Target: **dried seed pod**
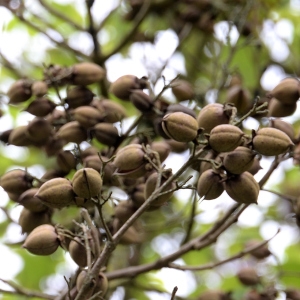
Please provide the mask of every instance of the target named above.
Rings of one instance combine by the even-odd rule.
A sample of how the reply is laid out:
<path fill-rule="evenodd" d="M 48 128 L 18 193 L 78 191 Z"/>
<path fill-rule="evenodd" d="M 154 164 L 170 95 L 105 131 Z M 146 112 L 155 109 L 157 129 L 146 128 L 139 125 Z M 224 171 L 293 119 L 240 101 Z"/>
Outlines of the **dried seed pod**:
<path fill-rule="evenodd" d="M 1 176 L 0 185 L 6 192 L 16 194 L 21 194 L 27 190 L 32 187 L 33 177 L 25 171 L 20 169 L 16 169 L 9 171 Z"/>
<path fill-rule="evenodd" d="M 131 195 L 131 198 L 134 204 L 134 206 L 138 208 L 139 207 L 145 202 L 145 191 L 144 193 L 145 187 L 145 183 L 141 183 L 141 184 L 136 185 Z"/>
<path fill-rule="evenodd" d="M 70 243 L 68 248 L 70 255 L 74 261 L 78 266 L 83 267 L 83 268 L 87 266 L 87 254 L 86 250 L 85 243 L 84 239 L 78 238 L 80 237 L 75 237 Z M 94 244 L 91 237 L 89 236 L 88 235 L 88 239 L 90 246 L 91 250 L 92 258 L 94 258 L 93 254 Z"/>
<path fill-rule="evenodd" d="M 147 161 L 144 158 L 145 152 L 140 144 L 131 144 L 122 148 L 117 152 L 116 157 L 113 163 L 117 169 L 116 174 L 126 176 L 130 178 L 137 178 L 143 176 L 146 172 L 145 166 Z"/>
<path fill-rule="evenodd" d="M 278 99 L 274 98 L 271 98 L 268 105 L 269 115 L 269 116 L 274 117 L 278 117 L 278 118 L 282 117 L 286 117 L 291 115 L 296 111 L 297 107 L 297 103 L 289 104 L 285 104 L 281 103 Z"/>
<path fill-rule="evenodd" d="M 171 150 L 171 148 L 167 142 L 165 141 L 159 141 L 155 142 L 152 142 L 151 147 L 152 150 L 157 152 L 158 153 L 160 158 L 160 162 L 163 162 L 168 156 Z"/>
<path fill-rule="evenodd" d="M 127 220 L 135 211 L 136 210 L 133 202 L 131 201 L 120 201 L 116 208 L 115 209 L 115 217 L 120 220 L 120 222 L 124 224 Z"/>
<path fill-rule="evenodd" d="M 26 125 L 22 126 L 20 126 L 16 128 L 13 129 L 8 138 L 8 144 L 12 144 L 11 145 L 23 147 L 24 146 L 31 146 L 35 145 L 35 143 L 28 134 Z"/>
<path fill-rule="evenodd" d="M 227 152 L 232 151 L 242 143 L 242 138 L 244 135 L 243 131 L 237 127 L 233 125 L 227 124 L 222 124 L 224 125 L 219 125 L 215 127 L 211 130 L 209 140 L 209 144 L 213 150 L 217 151 L 218 152 Z"/>
<path fill-rule="evenodd" d="M 27 125 L 27 131 L 29 138 L 33 140 L 36 143 L 40 145 L 44 145 L 49 139 L 52 134 L 52 126 L 51 126 L 49 121 L 42 118 L 36 117 Z"/>
<path fill-rule="evenodd" d="M 67 90 L 67 96 L 65 100 L 66 103 L 68 104 L 69 108 L 77 108 L 77 107 L 89 105 L 92 101 L 94 97 L 94 93 L 89 89 L 83 86 L 75 86 L 77 87 L 73 87 Z"/>
<path fill-rule="evenodd" d="M 27 79 L 21 79 L 12 84 L 7 93 L 7 95 L 9 98 L 9 104 L 17 104 L 23 102 L 27 100 L 31 97 L 32 94 L 31 89 L 32 81 Z"/>
<path fill-rule="evenodd" d="M 141 90 L 136 89 L 132 91 L 129 97 L 130 100 L 136 108 L 142 112 L 146 113 L 151 111 L 153 106 L 153 102 L 149 95 L 148 95 Z"/>
<path fill-rule="evenodd" d="M 164 116 L 162 122 L 162 127 L 165 133 L 171 138 L 179 142 L 189 142 L 197 138 L 198 132 L 198 126 L 197 122 L 194 118 L 187 114 L 180 112 L 173 112 L 175 113 L 170 113 Z"/>
<path fill-rule="evenodd" d="M 261 165 L 260 164 L 260 160 L 256 157 L 255 156 L 253 162 L 251 166 L 247 171 L 253 175 L 255 175 L 258 171 L 262 169 Z"/>
<path fill-rule="evenodd" d="M 56 137 L 62 139 L 67 143 L 71 142 L 79 144 L 87 139 L 87 133 L 86 129 L 81 126 L 78 121 L 71 121 L 62 126 L 58 131 L 56 135 Z"/>
<path fill-rule="evenodd" d="M 274 156 L 285 153 L 287 151 L 294 145 L 288 135 L 279 129 L 267 127 L 268 128 L 263 128 L 258 130 L 255 135 L 253 139 L 253 148 L 258 152 L 263 155 L 268 156 Z"/>
<path fill-rule="evenodd" d="M 90 288 L 86 295 L 87 297 L 91 297 L 91 296 L 101 292 L 101 297 L 102 297 L 106 294 L 108 287 L 108 281 L 106 275 L 102 272 L 100 272 L 97 279 L 96 277 L 95 279 L 94 286 Z M 84 270 L 79 273 L 79 274 L 76 281 L 76 288 L 78 292 L 81 288 L 87 273 L 87 272 L 88 271 Z"/>
<path fill-rule="evenodd" d="M 3 131 L 0 135 L 0 141 L 1 141 L 6 144 L 8 144 L 10 134 L 12 133 L 13 129 L 11 129 Z"/>
<path fill-rule="evenodd" d="M 79 124 L 85 128 L 89 128 L 92 127 L 101 121 L 102 121 L 103 117 L 103 114 L 97 109 L 90 106 L 81 106 L 73 110 L 72 114 L 73 114 L 75 120 L 79 122 Z"/>
<path fill-rule="evenodd" d="M 146 200 L 152 195 L 156 188 L 158 177 L 158 173 L 152 173 L 148 178 L 145 184 L 144 196 Z M 169 192 L 164 194 L 158 197 L 153 201 L 151 202 L 150 206 L 155 207 L 159 207 L 163 205 L 165 203 L 172 197 L 173 193 L 173 190 Z M 165 192 L 169 190 L 171 190 L 175 188 L 175 184 L 176 183 L 172 182 L 165 186 L 161 192 Z M 172 174 L 173 173 L 167 171 L 167 172 L 162 175 L 161 182 L 161 186 Z"/>
<path fill-rule="evenodd" d="M 42 184 L 37 193 L 35 197 L 39 198 L 44 204 L 52 208 L 61 208 L 65 207 L 74 203 L 74 197 L 75 197 L 73 189 L 71 183 L 68 179 L 62 178 L 54 178 Z"/>
<path fill-rule="evenodd" d="M 279 100 L 282 104 L 293 105 L 299 98 L 299 80 L 296 78 L 285 78 L 270 92 L 268 96 L 271 98 L 273 97 Z"/>
<path fill-rule="evenodd" d="M 250 252 L 250 255 L 258 259 L 263 259 L 269 256 L 270 256 L 271 253 L 269 249 L 268 248 L 268 244 L 266 244 Z M 246 248 L 251 248 L 260 244 L 260 241 L 255 240 L 251 240 L 246 243 Z"/>
<path fill-rule="evenodd" d="M 184 106 L 180 104 L 169 104 L 166 110 L 166 114 L 169 113 L 177 112 L 181 112 L 189 115 L 196 119 L 196 114 L 193 110 L 188 107 Z"/>
<path fill-rule="evenodd" d="M 202 293 L 201 294 L 197 299 L 198 300 L 230 300 L 232 299 L 230 295 L 232 293 L 226 293 L 222 291 L 216 290 L 209 290 Z"/>
<path fill-rule="evenodd" d="M 260 283 L 260 279 L 255 269 L 251 267 L 247 267 L 240 270 L 237 274 L 237 276 L 241 283 L 247 286 L 251 286 L 256 285 Z"/>
<path fill-rule="evenodd" d="M 257 203 L 257 200 L 260 189 L 259 185 L 254 178 L 253 175 L 248 172 L 244 172 L 243 174 L 237 175 L 226 180 L 224 184 L 225 189 L 228 194 L 231 198 L 237 202 L 242 203 Z"/>
<path fill-rule="evenodd" d="M 108 99 L 105 99 L 101 100 L 97 100 L 91 103 L 94 107 L 104 112 L 103 121 L 109 123 L 115 123 L 124 119 L 127 115 L 125 108 L 121 105 L 120 104 Z"/>
<path fill-rule="evenodd" d="M 243 114 L 247 112 L 251 107 L 251 101 L 250 97 L 249 92 L 239 85 L 235 85 L 231 87 L 227 90 L 227 92 L 226 103 L 230 103 L 234 104 L 240 114 Z"/>
<path fill-rule="evenodd" d="M 59 168 L 61 170 L 66 174 L 68 174 L 72 169 L 76 169 L 77 161 L 75 157 L 71 151 L 67 150 L 62 150 L 58 152 L 56 156 L 56 161 Z"/>
<path fill-rule="evenodd" d="M 286 299 L 289 300 L 300 300 L 300 290 L 298 289 L 289 288 L 284 291 L 286 295 Z"/>
<path fill-rule="evenodd" d="M 45 211 L 37 213 L 38 212 L 33 212 L 25 208 L 23 208 L 20 215 L 18 222 L 22 229 L 22 233 L 28 233 L 35 229 L 37 227 L 44 224 L 50 224 L 51 222 L 50 215 L 49 211 Z"/>
<path fill-rule="evenodd" d="M 227 124 L 229 123 L 230 115 L 228 115 L 224 109 L 224 105 L 217 103 L 212 103 L 214 104 L 209 104 L 202 108 L 202 109 L 199 113 L 197 118 L 198 126 L 199 128 L 203 128 L 205 133 L 208 133 L 215 127 L 222 124 Z"/>
<path fill-rule="evenodd" d="M 253 163 L 256 153 L 254 153 L 251 149 L 244 147 L 240 146 L 235 149 L 235 150 L 225 154 L 223 160 L 223 164 L 226 170 L 233 174 L 240 174 L 250 169 Z"/>
<path fill-rule="evenodd" d="M 37 194 L 38 188 L 32 188 L 28 190 L 27 190 L 21 194 L 17 201 L 20 204 L 24 206 L 24 207 L 32 212 L 38 213 L 47 211 L 48 209 L 48 207 L 43 204 L 39 199 L 35 197 L 36 192 Z"/>
<path fill-rule="evenodd" d="M 278 129 L 282 131 L 288 135 L 292 141 L 295 139 L 295 132 L 293 126 L 289 123 L 277 118 L 278 119 L 271 119 L 270 122 L 270 127 Z"/>
<path fill-rule="evenodd" d="M 208 170 L 204 171 L 201 175 L 198 180 L 197 186 L 197 190 L 198 194 L 202 199 L 203 196 L 205 200 L 210 200 L 218 198 L 223 192 L 225 190 L 221 181 L 221 176 L 217 173 L 211 169 Z"/>
<path fill-rule="evenodd" d="M 48 156 L 52 156 L 56 155 L 59 151 L 61 151 L 66 142 L 65 141 L 65 140 L 56 136 L 51 136 L 47 142 L 47 143 L 43 148 L 46 153 Z"/>
<path fill-rule="evenodd" d="M 44 81 L 36 81 L 34 82 L 33 82 L 31 87 L 32 95 L 39 97 L 42 97 L 47 94 L 48 90 L 48 86 L 46 82 Z"/>
<path fill-rule="evenodd" d="M 186 143 L 180 142 L 173 140 L 166 140 L 166 143 L 171 146 L 171 151 L 177 153 L 181 153 L 187 150 L 188 148 L 188 144 Z"/>
<path fill-rule="evenodd" d="M 22 247 L 26 249 L 31 253 L 37 255 L 50 255 L 54 253 L 57 249 L 59 245 L 60 245 L 58 236 L 55 229 L 52 225 L 44 224 L 46 225 L 41 225 L 35 228 L 28 236 L 25 241 L 25 242 Z"/>
<path fill-rule="evenodd" d="M 145 80 L 145 78 L 137 79 L 139 78 L 133 75 L 125 75 L 120 77 L 117 80 L 111 84 L 110 88 L 110 92 L 115 96 L 122 100 L 127 101 L 128 101 L 132 90 L 137 89 L 142 89 L 146 87 Z"/>
<path fill-rule="evenodd" d="M 179 79 L 172 83 L 172 91 L 176 98 L 179 102 L 181 101 L 193 99 L 195 95 L 194 89 L 193 87 L 188 81 Z"/>
<path fill-rule="evenodd" d="M 120 137 L 117 129 L 113 124 L 109 123 L 98 123 L 91 129 L 91 133 L 93 137 L 94 137 L 101 143 L 108 146 L 115 146 L 118 141 Z"/>
<path fill-rule="evenodd" d="M 73 189 L 76 194 L 80 197 L 89 199 L 96 196 L 100 194 L 102 188 L 102 184 L 103 182 L 99 172 L 91 168 L 85 168 L 78 170 L 74 175 L 72 181 Z"/>
<path fill-rule="evenodd" d="M 106 73 L 104 69 L 98 65 L 94 63 L 90 62 L 82 62 L 77 64 L 76 64 L 72 67 L 72 71 L 73 79 L 72 81 L 74 85 L 84 86 L 99 82 L 105 78 Z"/>
<path fill-rule="evenodd" d="M 38 98 L 30 103 L 24 111 L 26 111 L 38 117 L 44 117 L 51 113 L 54 110 L 56 106 L 57 105 L 47 98 L 43 97 L 44 98 Z"/>

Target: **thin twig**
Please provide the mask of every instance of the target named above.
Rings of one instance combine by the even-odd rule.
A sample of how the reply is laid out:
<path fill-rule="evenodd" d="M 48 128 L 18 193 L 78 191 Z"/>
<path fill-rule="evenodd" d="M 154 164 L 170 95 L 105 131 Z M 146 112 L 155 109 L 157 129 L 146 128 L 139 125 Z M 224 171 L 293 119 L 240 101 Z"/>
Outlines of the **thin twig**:
<path fill-rule="evenodd" d="M 176 292 L 178 291 L 178 287 L 176 285 L 173 289 L 172 293 L 171 298 L 170 300 L 174 300 L 175 298 Z"/>

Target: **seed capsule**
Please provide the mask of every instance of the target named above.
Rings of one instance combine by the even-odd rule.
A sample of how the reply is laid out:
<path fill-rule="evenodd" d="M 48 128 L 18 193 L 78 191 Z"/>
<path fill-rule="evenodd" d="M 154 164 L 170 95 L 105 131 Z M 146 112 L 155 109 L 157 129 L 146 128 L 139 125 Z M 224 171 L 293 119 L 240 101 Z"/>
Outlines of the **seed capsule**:
<path fill-rule="evenodd" d="M 136 108 L 142 112 L 146 113 L 150 111 L 152 111 L 151 110 L 153 106 L 153 102 L 149 95 L 148 95 L 141 90 L 140 90 L 137 89 L 132 91 L 129 97 L 130 100 Z"/>
<path fill-rule="evenodd" d="M 228 124 L 230 116 L 228 116 L 226 112 L 224 110 L 224 105 L 217 103 L 212 103 L 214 104 L 209 104 L 202 108 L 202 109 L 198 115 L 197 120 L 199 128 L 204 128 L 204 133 L 209 133 L 212 129 L 218 125 L 224 124 Z"/>
<path fill-rule="evenodd" d="M 83 86 L 75 86 L 77 87 L 73 87 L 67 90 L 67 97 L 64 101 L 68 104 L 69 108 L 77 108 L 77 107 L 89 105 L 92 101 L 94 97 L 94 93 L 89 89 Z"/>
<path fill-rule="evenodd" d="M 289 104 L 284 104 L 275 98 L 273 98 L 269 101 L 268 108 L 269 112 L 269 116 L 274 117 L 278 117 L 278 118 L 282 117 L 286 117 L 291 115 L 296 111 L 297 107 L 297 103 Z"/>
<path fill-rule="evenodd" d="M 171 138 L 179 142 L 189 142 L 193 140 L 197 137 L 198 133 L 198 126 L 197 122 L 194 118 L 187 114 L 180 112 L 176 112 L 165 115 L 162 121 L 162 127 L 165 133 L 166 134 Z"/>
<path fill-rule="evenodd" d="M 231 198 L 237 202 L 242 203 L 257 203 L 257 200 L 260 189 L 259 185 L 254 178 L 253 175 L 248 172 L 245 172 L 241 174 L 233 177 L 225 181 L 224 186 L 227 193 Z"/>
<path fill-rule="evenodd" d="M 52 126 L 51 126 L 49 121 L 48 121 L 43 118 L 35 117 L 27 126 L 27 131 L 29 138 L 39 145 L 44 145 L 48 141 L 52 134 Z"/>
<path fill-rule="evenodd" d="M 220 175 L 215 172 L 211 169 L 204 171 L 199 178 L 197 185 L 197 189 L 198 195 L 202 198 L 203 196 L 205 200 L 210 200 L 218 198 L 223 192 L 224 190 L 223 184 L 222 184 Z"/>
<path fill-rule="evenodd" d="M 67 150 L 62 150 L 58 152 L 56 156 L 56 161 L 59 168 L 62 171 L 66 174 L 68 174 L 72 169 L 76 169 L 77 161 L 75 157 L 71 151 Z"/>
<path fill-rule="evenodd" d="M 192 86 L 188 81 L 184 80 L 177 80 L 173 82 L 172 87 L 172 91 L 176 98 L 179 102 L 181 101 L 193 99 L 195 95 L 195 94 L 194 90 Z"/>
<path fill-rule="evenodd" d="M 291 105 L 295 103 L 299 98 L 299 80 L 295 78 L 286 78 L 280 82 L 269 94 L 269 97 L 273 97 L 277 99 L 283 104 Z"/>
<path fill-rule="evenodd" d="M 9 98 L 9 104 L 17 104 L 23 102 L 27 100 L 31 97 L 32 94 L 31 89 L 32 81 L 27 79 L 21 79 L 12 84 L 7 93 L 7 95 Z"/>
<path fill-rule="evenodd" d="M 240 146 L 235 149 L 235 150 L 224 155 L 223 164 L 226 170 L 233 174 L 240 174 L 250 169 L 253 163 L 255 155 L 256 155 L 251 149 L 244 147 Z"/>
<path fill-rule="evenodd" d="M 209 140 L 209 144 L 213 150 L 217 151 L 218 152 L 227 152 L 232 151 L 241 144 L 242 140 L 242 138 L 244 135 L 243 131 L 237 127 L 233 125 L 227 124 L 222 124 L 224 125 L 219 125 L 215 127 L 211 130 Z"/>
<path fill-rule="evenodd" d="M 25 126 L 20 126 L 13 129 L 9 135 L 8 140 L 8 144 L 10 144 L 16 146 L 21 146 L 19 147 L 26 146 L 30 146 L 35 145 L 35 143 L 30 137 L 28 134 L 27 127 L 27 125 L 23 125 Z"/>
<path fill-rule="evenodd" d="M 75 195 L 71 184 L 69 180 L 64 178 L 54 178 L 44 183 L 39 189 L 35 197 L 39 198 L 44 204 L 52 208 L 62 208 L 69 205 L 73 204 Z"/>
<path fill-rule="evenodd" d="M 55 229 L 52 225 L 44 224 L 46 225 L 41 225 L 35 228 L 28 236 L 25 241 L 25 242 L 22 247 L 27 249 L 30 253 L 37 255 L 50 255 L 54 253 L 57 249 L 60 243 L 59 242 L 58 236 Z"/>
<path fill-rule="evenodd" d="M 92 127 L 101 121 L 102 121 L 103 117 L 103 115 L 100 111 L 95 108 L 88 106 L 81 106 L 77 108 L 72 112 L 75 120 L 79 122 L 79 124 L 85 128 L 89 128 Z"/>
<path fill-rule="evenodd" d="M 50 214 L 48 210 L 47 211 L 39 212 L 33 212 L 25 208 L 23 208 L 20 215 L 18 222 L 22 229 L 22 233 L 28 233 L 32 231 L 37 227 L 44 224 L 50 224 L 51 222 L 50 218 Z"/>
<path fill-rule="evenodd" d="M 73 80 L 73 84 L 76 85 L 84 86 L 99 82 L 104 79 L 106 73 L 104 69 L 98 65 L 94 63 L 88 62 L 84 62 L 76 64 L 75 64 L 72 69 Z"/>
<path fill-rule="evenodd" d="M 38 98 L 30 103 L 26 109 L 24 110 L 38 117 L 44 117 L 51 113 L 55 108 L 56 106 L 56 104 L 51 101 L 47 98 L 43 98 Z"/>
<path fill-rule="evenodd" d="M 101 143 L 108 146 L 114 146 L 118 141 L 120 137 L 117 129 L 113 124 L 109 123 L 98 123 L 91 129 L 91 133 L 93 137 L 94 137 Z"/>
<path fill-rule="evenodd" d="M 87 266 L 87 254 L 85 246 L 85 241 L 82 239 L 78 237 L 75 237 L 70 243 L 68 248 L 70 255 L 74 261 L 78 266 L 83 267 L 83 268 Z M 94 244 L 91 237 L 90 236 L 88 240 L 90 245 L 91 250 L 92 258 L 94 258 L 93 254 L 94 252 Z"/>
<path fill-rule="evenodd" d="M 294 145 L 293 143 L 286 133 L 285 133 L 279 129 L 267 127 L 269 128 L 263 128 L 258 130 L 255 135 L 253 139 L 253 146 L 256 151 L 263 155 L 268 156 L 274 156 L 285 153 L 290 148 Z"/>
<path fill-rule="evenodd" d="M 258 248 L 250 252 L 250 255 L 258 259 L 263 259 L 269 256 L 270 256 L 271 253 L 269 249 L 267 244 L 265 244 L 265 245 Z M 250 240 L 246 245 L 247 248 L 251 248 L 258 245 L 260 242 L 256 240 Z"/>
<path fill-rule="evenodd" d="M 62 126 L 58 131 L 56 135 L 58 138 L 62 139 L 67 143 L 71 142 L 79 144 L 87 139 L 87 133 L 86 129 L 81 126 L 78 121 L 71 121 Z"/>
<path fill-rule="evenodd" d="M 44 81 L 36 81 L 32 83 L 31 90 L 33 95 L 39 97 L 43 97 L 46 93 L 47 95 L 48 90 L 48 86 L 46 82 Z"/>
<path fill-rule="evenodd" d="M 251 104 L 249 92 L 239 85 L 234 85 L 228 89 L 227 94 L 226 103 L 230 103 L 234 104 L 237 109 L 239 113 L 243 114 L 247 112 L 251 106 Z"/>
<path fill-rule="evenodd" d="M 72 181 L 73 188 L 75 193 L 80 197 L 89 199 L 96 196 L 101 192 L 102 186 L 102 179 L 99 173 L 95 170 L 91 168 L 85 168 L 78 170 L 74 175 Z"/>
<path fill-rule="evenodd" d="M 17 202 L 24 206 L 24 207 L 32 212 L 37 212 L 35 213 L 43 212 L 49 209 L 48 208 L 48 207 L 43 204 L 38 198 L 34 197 L 38 190 L 38 188 L 32 188 L 28 190 L 27 190 L 20 195 Z"/>
<path fill-rule="evenodd" d="M 247 286 L 251 286 L 256 285 L 260 283 L 260 279 L 255 269 L 250 267 L 246 268 L 244 268 L 240 270 L 237 274 L 237 276 L 241 283 Z"/>
<path fill-rule="evenodd" d="M 271 119 L 270 122 L 270 127 L 272 127 L 278 129 L 282 131 L 288 135 L 292 141 L 295 139 L 295 131 L 292 125 L 289 123 L 277 118 L 278 119 Z"/>
<path fill-rule="evenodd" d="M 213 290 L 209 290 L 204 292 L 196 299 L 199 300 L 231 300 L 230 293 L 224 293 L 223 291 Z"/>

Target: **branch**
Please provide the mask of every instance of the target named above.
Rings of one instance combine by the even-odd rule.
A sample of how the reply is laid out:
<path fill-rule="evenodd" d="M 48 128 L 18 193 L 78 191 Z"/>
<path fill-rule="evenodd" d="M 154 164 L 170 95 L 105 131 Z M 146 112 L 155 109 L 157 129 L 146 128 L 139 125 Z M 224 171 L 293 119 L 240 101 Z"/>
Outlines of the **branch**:
<path fill-rule="evenodd" d="M 52 15 L 60 19 L 66 23 L 72 26 L 77 30 L 81 31 L 85 31 L 85 29 L 76 23 L 71 19 L 64 14 L 63 14 L 59 11 L 54 8 L 50 5 L 44 0 L 38 0 L 39 3 Z"/>
<path fill-rule="evenodd" d="M 151 0 L 145 0 L 139 12 L 136 16 L 135 21 L 134 19 L 134 24 L 131 30 L 127 33 L 116 47 L 108 54 L 102 57 L 102 61 L 106 61 L 107 59 L 121 50 L 126 44 L 130 42 L 132 37 L 133 37 L 137 30 L 140 25 L 147 15 L 148 14 L 151 2 Z"/>
<path fill-rule="evenodd" d="M 35 297 L 45 299 L 54 300 L 55 298 L 55 296 L 50 295 L 42 293 L 42 292 L 30 290 L 22 287 L 15 283 L 11 281 L 5 280 L 0 278 L 0 281 L 10 286 L 15 290 L 13 291 L 9 291 L 1 289 L 0 290 L 1 293 L 9 294 L 20 295 L 30 298 L 34 298 Z"/>

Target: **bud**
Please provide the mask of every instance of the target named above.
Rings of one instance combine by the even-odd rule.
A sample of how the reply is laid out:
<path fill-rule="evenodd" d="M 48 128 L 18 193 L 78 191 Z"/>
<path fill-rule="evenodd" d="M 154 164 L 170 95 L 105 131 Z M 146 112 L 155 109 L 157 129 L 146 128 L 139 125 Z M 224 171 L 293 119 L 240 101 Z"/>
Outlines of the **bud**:
<path fill-rule="evenodd" d="M 165 115 L 162 121 L 162 127 L 165 133 L 171 138 L 179 142 L 189 142 L 197 138 L 198 132 L 198 126 L 197 122 L 194 118 L 187 114 L 180 112 L 176 112 Z"/>
<path fill-rule="evenodd" d="M 84 86 L 99 82 L 104 79 L 105 75 L 105 70 L 97 64 L 89 62 L 83 62 L 81 63 L 75 64 L 72 69 L 73 80 L 73 84 L 75 85 Z"/>

